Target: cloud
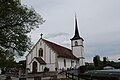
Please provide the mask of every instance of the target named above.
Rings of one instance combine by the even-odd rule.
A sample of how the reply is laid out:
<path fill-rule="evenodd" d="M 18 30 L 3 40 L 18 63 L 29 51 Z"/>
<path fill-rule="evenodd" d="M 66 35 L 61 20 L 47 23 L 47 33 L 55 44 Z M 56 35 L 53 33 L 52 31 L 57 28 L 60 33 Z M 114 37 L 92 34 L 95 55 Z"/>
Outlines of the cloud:
<path fill-rule="evenodd" d="M 69 35 L 69 34 L 61 32 L 59 33 L 57 33 L 47 34 L 46 38 L 45 36 L 46 39 L 59 37 L 61 36 L 65 36 Z"/>
<path fill-rule="evenodd" d="M 80 32 L 80 34 L 84 39 L 84 45 L 85 51 L 84 49 L 86 61 L 92 61 L 92 58 L 96 55 L 104 56 L 112 58 L 113 56 L 114 60 L 116 56 L 114 58 L 114 55 L 116 55 L 120 53 L 120 36 L 119 38 L 120 30 L 120 9 L 119 11 L 120 5 L 120 0 L 58 0 L 60 1 L 54 0 L 30 0 L 22 0 L 23 3 L 30 6 L 33 6 L 38 13 L 41 14 L 46 21 L 39 29 L 36 29 L 32 34 L 31 32 L 31 37 L 33 42 L 37 42 L 38 38 L 40 38 L 40 34 L 41 32 L 45 34 L 47 36 L 43 36 L 43 37 L 59 44 L 59 43 L 65 46 L 70 46 L 70 40 L 69 40 L 74 34 L 74 13 L 76 12 L 77 14 L 78 24 Z"/>
<path fill-rule="evenodd" d="M 118 61 L 116 62 L 120 61 L 118 59 L 120 58 L 120 54 L 119 56 L 120 53 L 117 54 L 111 55 L 107 58 L 111 61 Z"/>
<path fill-rule="evenodd" d="M 69 48 L 71 47 L 70 44 L 71 46 L 70 40 L 66 40 L 62 42 L 61 43 L 61 44 Z"/>

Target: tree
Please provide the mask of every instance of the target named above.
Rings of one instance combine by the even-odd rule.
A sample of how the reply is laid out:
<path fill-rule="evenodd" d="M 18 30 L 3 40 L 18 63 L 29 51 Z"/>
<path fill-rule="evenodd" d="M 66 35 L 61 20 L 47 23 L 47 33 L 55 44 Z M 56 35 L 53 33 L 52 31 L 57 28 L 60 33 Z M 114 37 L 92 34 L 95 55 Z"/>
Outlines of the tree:
<path fill-rule="evenodd" d="M 21 60 L 23 61 L 19 61 L 16 65 L 17 68 L 26 69 L 26 60 Z"/>
<path fill-rule="evenodd" d="M 6 68 L 10 68 L 14 67 L 16 63 L 14 59 L 14 56 L 22 56 L 26 51 L 30 50 L 31 44 L 30 38 L 26 35 L 31 32 L 32 29 L 38 28 L 38 25 L 43 23 L 44 21 L 42 17 L 38 14 L 37 14 L 35 10 L 31 8 L 30 9 L 23 5 L 22 6 L 19 0 L 0 0 L 0 69 L 1 67 L 3 71 Z"/>
<path fill-rule="evenodd" d="M 97 55 L 93 58 L 94 65 L 96 69 L 102 69 L 103 67 L 102 60 L 101 62 L 100 57 L 101 56 Z"/>
<path fill-rule="evenodd" d="M 93 60 L 95 67 L 98 67 L 99 65 L 100 60 L 100 56 L 98 55 L 96 55 L 93 59 Z"/>
<path fill-rule="evenodd" d="M 43 23 L 44 21 L 42 17 L 38 14 L 36 12 L 33 8 L 28 8 L 24 5 L 21 5 L 20 1 L 18 0 L 0 0 L 0 53 L 3 54 L 4 52 L 5 56 L 7 54 L 13 54 L 15 56 L 22 56 L 26 51 L 30 50 L 31 44 L 30 36 L 29 38 L 27 35 L 27 34 L 31 32 L 31 30 L 39 27 L 38 25 Z"/>
<path fill-rule="evenodd" d="M 107 57 L 103 57 L 103 66 L 106 66 L 108 61 L 107 62 Z"/>
<path fill-rule="evenodd" d="M 13 54 L 8 54 L 10 53 L 4 54 L 5 53 L 0 53 L 0 68 L 2 69 L 2 73 L 5 73 L 6 70 L 10 68 L 14 68 L 16 64 L 16 62 L 15 62 Z"/>

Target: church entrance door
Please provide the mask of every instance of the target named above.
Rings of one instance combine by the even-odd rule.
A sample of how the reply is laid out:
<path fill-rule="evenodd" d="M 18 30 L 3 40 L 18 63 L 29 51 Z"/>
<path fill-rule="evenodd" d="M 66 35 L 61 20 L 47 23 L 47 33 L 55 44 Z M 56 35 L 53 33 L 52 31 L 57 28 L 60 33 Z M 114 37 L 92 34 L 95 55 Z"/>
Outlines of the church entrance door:
<path fill-rule="evenodd" d="M 35 60 L 33 63 L 33 70 L 32 70 L 35 74 L 37 71 L 37 62 Z"/>

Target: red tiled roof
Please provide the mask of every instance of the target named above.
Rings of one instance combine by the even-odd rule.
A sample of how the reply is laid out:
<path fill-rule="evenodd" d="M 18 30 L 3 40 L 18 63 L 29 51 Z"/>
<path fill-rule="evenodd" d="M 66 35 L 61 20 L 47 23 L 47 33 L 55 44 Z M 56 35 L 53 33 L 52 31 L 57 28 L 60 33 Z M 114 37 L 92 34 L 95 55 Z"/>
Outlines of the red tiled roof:
<path fill-rule="evenodd" d="M 78 60 L 76 59 L 78 58 L 73 55 L 72 50 L 69 49 L 54 43 L 46 40 L 44 39 L 42 40 L 46 42 L 46 44 L 48 44 L 56 53 L 57 51 L 58 57 L 62 57 L 66 58 Z"/>
<path fill-rule="evenodd" d="M 46 62 L 40 57 L 35 57 L 36 60 L 41 64 L 46 64 Z"/>

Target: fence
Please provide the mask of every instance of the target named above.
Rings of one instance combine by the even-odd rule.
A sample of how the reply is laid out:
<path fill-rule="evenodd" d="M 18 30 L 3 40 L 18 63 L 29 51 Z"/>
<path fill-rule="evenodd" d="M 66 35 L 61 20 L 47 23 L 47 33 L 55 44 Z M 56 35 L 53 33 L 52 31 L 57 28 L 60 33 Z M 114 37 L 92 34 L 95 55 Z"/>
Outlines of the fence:
<path fill-rule="evenodd" d="M 83 74 L 83 73 L 76 75 L 74 73 L 70 73 L 66 71 L 66 77 L 71 79 L 74 80 L 82 80 L 80 79 L 87 80 L 120 80 L 120 78 L 116 76 L 108 76 L 110 75 L 106 76 L 102 76 L 94 75 Z"/>

